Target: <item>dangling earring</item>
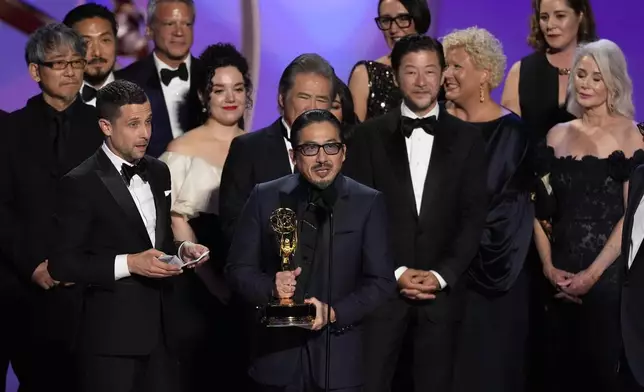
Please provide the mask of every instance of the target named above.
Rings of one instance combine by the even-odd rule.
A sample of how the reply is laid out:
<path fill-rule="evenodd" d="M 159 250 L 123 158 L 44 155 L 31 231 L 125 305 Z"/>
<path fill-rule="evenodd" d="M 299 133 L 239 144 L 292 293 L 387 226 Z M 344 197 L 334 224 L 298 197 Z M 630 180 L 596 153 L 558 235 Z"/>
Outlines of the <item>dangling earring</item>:
<path fill-rule="evenodd" d="M 482 104 L 485 100 L 483 84 L 481 84 L 480 87 L 480 101 Z"/>
<path fill-rule="evenodd" d="M 202 113 L 206 113 L 207 112 L 207 108 L 204 106 L 202 109 Z"/>

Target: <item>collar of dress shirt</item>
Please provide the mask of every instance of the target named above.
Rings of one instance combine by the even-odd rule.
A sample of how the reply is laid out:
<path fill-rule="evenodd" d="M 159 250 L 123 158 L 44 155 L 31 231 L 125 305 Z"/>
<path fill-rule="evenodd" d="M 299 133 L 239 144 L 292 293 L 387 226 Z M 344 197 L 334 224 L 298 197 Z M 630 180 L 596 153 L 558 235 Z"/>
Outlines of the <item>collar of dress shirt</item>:
<path fill-rule="evenodd" d="M 153 57 L 156 69 L 160 79 L 160 73 L 162 69 L 166 69 L 171 70 L 173 71 L 178 69 L 178 67 L 175 68 L 171 67 L 165 63 L 157 57 L 156 53 L 153 52 Z M 191 54 L 189 54 L 183 62 L 185 63 L 188 70 L 188 74 L 190 79 L 191 58 Z"/>
<path fill-rule="evenodd" d="M 114 81 L 115 81 L 114 73 L 112 72 L 110 72 L 110 73 L 102 85 L 97 88 L 89 84 L 85 81 L 83 82 L 83 86 L 88 86 L 98 91 L 99 90 L 108 84 Z"/>
<path fill-rule="evenodd" d="M 438 102 L 435 103 L 433 108 L 426 114 L 424 116 L 420 117 L 414 113 L 411 109 L 409 109 L 407 105 L 403 102 L 401 105 L 401 115 L 405 117 L 408 117 L 413 119 L 420 118 L 426 118 L 432 116 L 436 116 L 437 120 L 440 112 Z"/>
<path fill-rule="evenodd" d="M 288 139 L 290 142 L 291 130 L 290 126 L 289 126 L 283 116 L 281 119 L 282 124 L 285 128 L 287 132 L 288 138 Z"/>
<path fill-rule="evenodd" d="M 126 161 L 122 158 L 118 156 L 109 149 L 109 148 L 104 141 L 101 147 L 102 149 L 115 167 L 116 168 L 118 173 L 122 173 L 122 165 L 124 164 L 129 166 L 133 166 L 133 164 Z"/>

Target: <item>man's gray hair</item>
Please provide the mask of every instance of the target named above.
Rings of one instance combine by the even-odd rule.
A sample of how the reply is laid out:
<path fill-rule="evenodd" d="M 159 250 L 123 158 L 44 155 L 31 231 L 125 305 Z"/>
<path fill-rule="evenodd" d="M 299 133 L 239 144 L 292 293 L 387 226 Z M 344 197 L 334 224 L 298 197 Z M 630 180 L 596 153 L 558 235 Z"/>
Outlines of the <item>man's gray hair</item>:
<path fill-rule="evenodd" d="M 285 98 L 288 92 L 292 89 L 295 82 L 295 79 L 298 74 L 314 74 L 322 76 L 329 81 L 332 88 L 331 95 L 329 98 L 331 102 L 336 97 L 335 84 L 335 73 L 333 68 L 329 63 L 329 62 L 319 55 L 314 53 L 306 53 L 297 57 L 285 68 L 279 82 L 278 90 L 278 94 Z"/>
<path fill-rule="evenodd" d="M 86 46 L 81 36 L 71 28 L 61 23 L 52 23 L 37 29 L 29 38 L 25 48 L 25 58 L 27 65 L 32 63 L 37 64 L 41 64 L 46 61 L 47 53 L 65 48 L 69 48 L 83 58 L 86 56 Z"/>
<path fill-rule="evenodd" d="M 608 93 L 607 103 L 609 112 L 618 114 L 633 120 L 635 114 L 635 110 L 632 99 L 633 89 L 632 81 L 628 73 L 626 59 L 622 51 L 617 44 L 609 40 L 601 39 L 600 40 L 583 45 L 577 51 L 570 77 L 568 87 L 568 92 L 569 102 L 567 108 L 569 112 L 578 117 L 583 114 L 583 109 L 576 100 L 574 83 L 576 72 L 579 67 L 580 60 L 586 56 L 590 57 L 595 61 L 597 65 Z"/>
<path fill-rule="evenodd" d="M 156 11 L 158 4 L 163 3 L 177 2 L 186 4 L 193 12 L 193 22 L 196 15 L 196 10 L 194 0 L 148 0 L 146 20 L 148 25 L 151 25 L 156 15 Z"/>

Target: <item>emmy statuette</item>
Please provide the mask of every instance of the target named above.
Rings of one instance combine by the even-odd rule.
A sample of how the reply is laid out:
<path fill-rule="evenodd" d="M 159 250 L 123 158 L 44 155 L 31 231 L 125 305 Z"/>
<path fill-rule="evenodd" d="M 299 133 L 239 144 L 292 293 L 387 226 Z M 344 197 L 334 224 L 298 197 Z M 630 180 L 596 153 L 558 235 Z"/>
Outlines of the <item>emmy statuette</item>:
<path fill-rule="evenodd" d="M 297 303 L 291 298 L 286 299 L 282 298 L 270 303 L 265 307 L 263 321 L 268 327 L 290 327 L 294 326 L 305 327 L 310 327 L 314 323 L 316 312 L 315 307 L 311 304 Z M 282 271 L 288 271 L 293 269 L 291 263 L 292 258 L 297 249 L 298 242 L 297 235 L 297 221 L 295 212 L 288 208 L 278 208 L 270 215 L 270 224 L 277 237 L 281 261 L 281 267 Z"/>

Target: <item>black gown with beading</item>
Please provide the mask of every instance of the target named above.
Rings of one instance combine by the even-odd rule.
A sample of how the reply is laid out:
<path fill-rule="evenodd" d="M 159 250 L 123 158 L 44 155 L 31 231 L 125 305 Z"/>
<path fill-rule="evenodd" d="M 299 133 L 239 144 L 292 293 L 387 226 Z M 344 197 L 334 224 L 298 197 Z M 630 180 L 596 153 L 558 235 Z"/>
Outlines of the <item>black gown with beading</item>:
<path fill-rule="evenodd" d="M 364 60 L 357 63 L 354 68 L 360 65 L 364 65 L 367 71 L 368 77 L 368 82 L 369 90 L 367 102 L 367 108 L 365 120 L 384 114 L 401 104 L 402 100 L 401 94 L 394 81 L 394 74 L 391 66 L 374 61 L 368 61 Z"/>
<path fill-rule="evenodd" d="M 644 151 L 638 150 L 632 158 L 626 158 L 622 151 L 615 151 L 607 158 L 588 157 L 555 157 L 553 148 L 542 145 L 538 148 L 537 165 L 540 175 L 550 174 L 548 179 L 552 192 L 554 210 L 551 214 L 552 230 L 551 242 L 552 262 L 555 268 L 574 273 L 587 269 L 594 261 L 604 247 L 614 229 L 624 214 L 624 185 L 636 165 L 644 162 Z M 577 390 L 587 392 L 616 390 L 617 368 L 621 347 L 619 318 L 620 298 L 619 269 L 623 267 L 623 261 L 619 257 L 604 273 L 588 293 L 581 298 L 584 303 L 580 305 L 554 299 L 554 288 L 546 302 L 546 390 L 555 392 Z"/>

